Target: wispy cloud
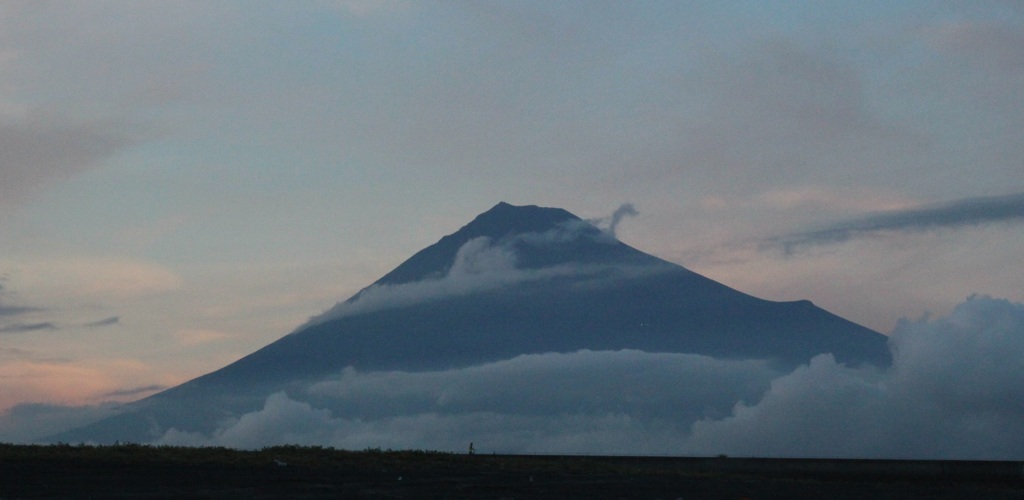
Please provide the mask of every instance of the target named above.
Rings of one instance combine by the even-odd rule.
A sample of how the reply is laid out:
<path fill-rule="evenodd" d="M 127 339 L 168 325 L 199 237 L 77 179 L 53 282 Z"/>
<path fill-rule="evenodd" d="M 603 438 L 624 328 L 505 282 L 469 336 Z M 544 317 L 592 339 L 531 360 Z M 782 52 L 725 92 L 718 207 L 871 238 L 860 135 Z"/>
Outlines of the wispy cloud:
<path fill-rule="evenodd" d="M 43 363 L 50 363 L 60 365 L 71 363 L 73 360 L 63 357 L 57 357 L 49 356 L 30 350 L 15 348 L 8 348 L 0 347 L 0 361 L 23 361 Z"/>
<path fill-rule="evenodd" d="M 116 316 L 103 319 L 85 323 L 81 326 L 88 328 L 95 328 L 99 327 L 115 325 L 120 322 L 120 317 Z"/>
<path fill-rule="evenodd" d="M 612 237 L 616 237 L 616 230 L 621 221 L 627 217 L 635 217 L 639 214 L 634 205 L 628 202 L 622 204 L 615 210 L 611 216 L 589 220 L 588 222 L 596 226 L 604 228 Z"/>
<path fill-rule="evenodd" d="M 155 384 L 151 385 L 115 390 L 100 395 L 100 398 L 121 398 L 129 396 L 139 396 L 139 395 L 152 393 L 166 389 L 167 386 Z"/>
<path fill-rule="evenodd" d="M 760 245 L 763 250 L 781 248 L 786 255 L 791 254 L 804 247 L 842 243 L 855 239 L 887 232 L 916 232 L 947 228 L 954 228 L 1000 222 L 1015 222 L 1024 221 L 1024 192 L 1002 196 L 969 198 L 938 204 L 878 213 L 840 222 L 812 231 L 792 233 L 763 240 Z"/>
<path fill-rule="evenodd" d="M 33 122 L 9 123 L 0 122 L 0 148 L 5 152 L 0 162 L 0 171 L 4 176 L 5 181 L 0 187 L 0 202 L 15 202 L 55 181 L 59 181 L 81 172 L 130 145 L 133 141 L 119 133 L 116 128 L 104 123 L 93 123 L 81 125 L 53 123 L 51 119 Z"/>
<path fill-rule="evenodd" d="M 7 322 L 0 324 L 0 334 L 13 334 L 52 330 L 57 330 L 67 327 L 98 328 L 119 324 L 120 316 L 114 316 L 92 321 L 69 324 L 62 324 L 52 321 L 37 320 L 33 321 L 24 321 L 25 318 L 17 318 L 25 314 L 29 317 L 36 315 L 30 314 L 47 310 L 43 308 L 22 306 L 13 306 L 0 303 L 0 318 L 7 316 Z M 5 292 L 0 286 L 0 294 Z"/>
<path fill-rule="evenodd" d="M 0 276 L 0 317 L 5 316 L 13 316 L 25 313 L 34 312 L 38 311 L 38 308 L 21 306 L 10 305 L 4 303 L 3 299 L 5 295 L 9 295 L 10 291 L 5 287 L 3 283 L 7 278 L 4 276 Z"/>
<path fill-rule="evenodd" d="M 0 347 L 0 361 L 8 359 L 30 359 L 35 357 L 35 354 L 29 351 L 23 349 L 13 348 L 4 348 Z"/>
<path fill-rule="evenodd" d="M 0 327 L 0 333 L 22 333 L 45 330 L 57 330 L 57 325 L 51 322 L 39 322 L 37 323 L 17 323 Z"/>
<path fill-rule="evenodd" d="M 39 309 L 28 307 L 10 306 L 8 305 L 0 304 L 0 316 L 11 316 L 25 313 L 37 311 Z"/>
<path fill-rule="evenodd" d="M 39 320 L 31 321 L 18 321 L 18 316 L 25 315 L 29 317 L 36 315 L 30 314 L 48 310 L 43 308 L 22 306 L 13 306 L 0 303 L 0 318 L 7 317 L 8 322 L 0 323 L 0 334 L 11 334 L 60 329 L 67 327 L 98 328 L 115 325 L 120 322 L 120 316 L 114 316 L 92 321 L 60 324 L 56 322 Z M 2 287 L 0 287 L 0 294 L 4 293 Z"/>

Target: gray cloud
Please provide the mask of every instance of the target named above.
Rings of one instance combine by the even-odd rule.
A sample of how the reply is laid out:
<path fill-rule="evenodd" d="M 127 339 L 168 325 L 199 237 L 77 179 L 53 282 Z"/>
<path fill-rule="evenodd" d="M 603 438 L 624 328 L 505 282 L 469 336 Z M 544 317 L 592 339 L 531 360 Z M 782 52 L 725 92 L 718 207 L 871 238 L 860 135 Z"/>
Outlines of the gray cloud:
<path fill-rule="evenodd" d="M 56 330 L 58 327 L 53 322 L 39 322 L 37 323 L 16 323 L 0 327 L 0 333 L 22 333 L 45 330 Z"/>
<path fill-rule="evenodd" d="M 908 232 L 925 231 L 943 228 L 954 228 L 991 223 L 1024 221 L 1024 192 L 1003 196 L 968 198 L 940 204 L 902 210 L 889 211 L 841 222 L 813 231 L 794 233 L 764 240 L 761 248 L 781 248 L 787 255 L 803 247 L 842 243 L 853 239 L 870 236 L 885 232 Z"/>
<path fill-rule="evenodd" d="M 88 328 L 93 328 L 106 326 L 117 325 L 120 321 L 120 317 L 114 316 L 94 321 L 85 323 L 81 326 Z"/>
<path fill-rule="evenodd" d="M 730 418 L 695 423 L 688 445 L 691 452 L 767 456 L 835 456 L 904 458 L 1021 459 L 1024 438 L 1024 305 L 986 297 L 973 297 L 955 309 L 950 316 L 934 321 L 903 321 L 890 338 L 895 362 L 887 372 L 864 369 L 852 369 L 836 364 L 830 355 L 818 356 L 808 365 L 776 380 L 761 401 L 754 405 L 738 404 Z"/>
<path fill-rule="evenodd" d="M 4 285 L 3 282 L 6 281 L 6 276 L 0 275 L 0 316 L 12 316 L 30 312 L 34 312 L 40 310 L 37 308 L 20 306 L 16 306 L 5 304 L 3 300 L 5 296 L 11 293 Z"/>
<path fill-rule="evenodd" d="M 12 306 L 0 304 L 0 316 L 11 316 L 25 313 L 30 312 L 38 311 L 38 308 L 26 307 Z"/>
<path fill-rule="evenodd" d="M 0 122 L 0 150 L 5 151 L 0 161 L 0 168 L 4 181 L 0 186 L 0 200 L 10 203 L 22 200 L 28 194 L 38 191 L 50 183 L 62 180 L 83 171 L 97 162 L 110 156 L 133 142 L 113 125 L 99 122 L 83 124 L 53 123 L 51 119 L 31 122 L 11 123 Z"/>
<path fill-rule="evenodd" d="M 51 321 L 19 322 L 15 317 L 26 314 L 46 311 L 45 308 L 22 306 L 6 305 L 3 300 L 5 295 L 13 295 L 13 293 L 5 288 L 2 283 L 4 279 L 0 278 L 0 317 L 10 317 L 9 321 L 14 323 L 0 323 L 0 333 L 21 333 L 45 330 L 56 330 L 68 325 L 60 325 Z M 117 315 L 98 320 L 81 323 L 74 325 L 86 328 L 97 328 L 119 324 L 120 319 Z"/>
<path fill-rule="evenodd" d="M 35 331 L 50 330 L 57 330 L 70 325 L 60 325 L 51 321 L 41 321 L 29 323 L 18 322 L 2 325 L 0 325 L 0 333 L 23 333 Z M 79 326 L 85 328 L 98 328 L 116 325 L 120 322 L 119 316 L 114 316 L 94 321 L 82 323 L 73 326 Z M 8 315 L 12 316 L 24 313 L 40 311 L 41 309 L 36 308 L 22 307 L 4 307 L 0 304 L 0 316 Z"/>
<path fill-rule="evenodd" d="M 10 317 L 9 321 L 15 321 L 12 323 L 0 324 L 0 334 L 13 334 L 44 330 L 52 330 L 57 329 L 57 324 L 50 322 L 19 322 L 15 317 L 26 314 L 41 311 L 42 309 L 34 307 L 8 305 L 4 303 L 4 297 L 12 294 L 12 292 L 5 288 L 2 283 L 6 277 L 0 277 L 0 318 L 5 317 Z"/>
<path fill-rule="evenodd" d="M 1024 304 L 986 297 L 971 297 L 945 318 L 902 322 L 890 338 L 895 361 L 889 369 L 845 367 L 826 354 L 785 375 L 758 361 L 719 360 L 703 356 L 632 351 L 529 355 L 475 367 L 426 373 L 344 371 L 338 378 L 268 397 L 263 408 L 228 421 L 210 436 L 169 429 L 157 443 L 255 448 L 280 443 L 318 444 L 357 449 L 375 446 L 460 451 L 472 440 L 480 451 L 705 455 L 997 459 L 1020 460 L 1024 454 Z"/>

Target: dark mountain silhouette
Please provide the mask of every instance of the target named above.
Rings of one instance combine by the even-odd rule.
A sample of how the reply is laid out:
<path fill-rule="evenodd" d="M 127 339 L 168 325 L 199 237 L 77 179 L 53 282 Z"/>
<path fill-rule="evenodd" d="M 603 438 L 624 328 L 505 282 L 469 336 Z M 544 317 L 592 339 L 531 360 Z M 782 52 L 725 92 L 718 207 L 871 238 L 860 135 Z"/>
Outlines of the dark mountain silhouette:
<path fill-rule="evenodd" d="M 258 409 L 268 394 L 334 376 L 350 365 L 362 372 L 382 370 L 425 371 L 470 366 L 532 353 L 635 349 L 650 352 L 697 353 L 716 357 L 768 359 L 783 367 L 793 367 L 827 351 L 843 363 L 887 365 L 890 361 L 885 336 L 818 308 L 809 301 L 775 302 L 759 299 L 632 248 L 563 209 L 499 204 L 456 232 L 423 249 L 369 287 L 285 337 L 221 369 L 130 405 L 120 415 L 53 438 L 65 442 L 149 441 L 171 426 L 180 430 L 209 432 L 226 417 Z"/>

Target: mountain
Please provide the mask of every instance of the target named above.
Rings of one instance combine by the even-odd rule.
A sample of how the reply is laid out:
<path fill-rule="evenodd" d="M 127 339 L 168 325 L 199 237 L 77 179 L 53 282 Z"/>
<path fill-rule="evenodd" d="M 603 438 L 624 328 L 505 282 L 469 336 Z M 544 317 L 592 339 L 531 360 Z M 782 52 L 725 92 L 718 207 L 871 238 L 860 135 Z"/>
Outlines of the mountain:
<path fill-rule="evenodd" d="M 884 366 L 890 362 L 885 336 L 827 312 L 808 301 L 774 302 L 753 297 L 633 248 L 563 209 L 499 204 L 454 233 L 425 248 L 368 287 L 284 337 L 223 368 L 129 405 L 117 416 L 51 438 L 66 442 L 150 441 L 169 428 L 192 432 L 211 432 L 219 422 L 258 409 L 270 393 L 286 391 L 336 375 L 349 366 L 361 372 L 401 370 L 405 372 L 432 371 L 472 366 L 534 353 L 635 350 L 653 352 L 702 354 L 719 358 L 766 359 L 781 367 L 794 367 L 821 353 L 831 352 L 839 362 L 857 365 L 866 363 Z"/>

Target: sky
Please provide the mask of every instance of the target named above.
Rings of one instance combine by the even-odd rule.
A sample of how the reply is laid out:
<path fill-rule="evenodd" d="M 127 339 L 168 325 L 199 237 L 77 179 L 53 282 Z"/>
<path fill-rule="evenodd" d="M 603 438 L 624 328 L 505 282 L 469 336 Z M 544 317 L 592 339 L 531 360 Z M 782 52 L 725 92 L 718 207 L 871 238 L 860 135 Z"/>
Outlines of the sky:
<path fill-rule="evenodd" d="M 1024 9 L 1016 1 L 843 2 L 349 1 L 0 1 L 0 410 L 38 405 L 93 405 L 132 400 L 215 370 L 271 342 L 363 288 L 412 255 L 501 201 L 564 208 L 585 219 L 607 217 L 629 202 L 614 232 L 620 240 L 752 295 L 772 300 L 806 300 L 888 335 L 935 318 L 954 318 L 975 293 L 1012 308 L 1024 301 L 1020 260 L 1024 236 Z M 807 367 L 861 381 L 826 359 Z M 302 404 L 280 396 L 268 408 Z"/>

